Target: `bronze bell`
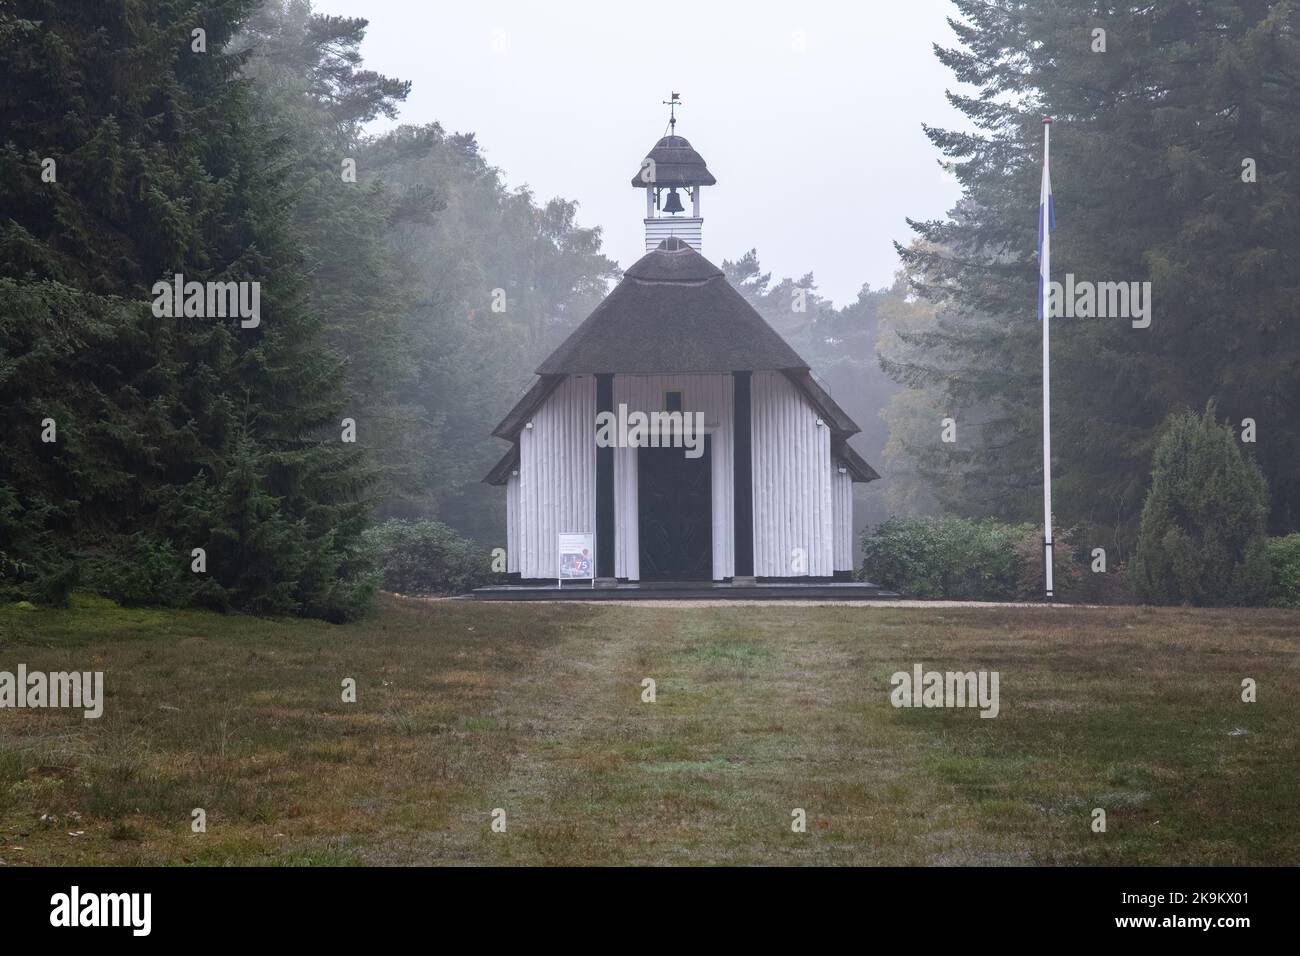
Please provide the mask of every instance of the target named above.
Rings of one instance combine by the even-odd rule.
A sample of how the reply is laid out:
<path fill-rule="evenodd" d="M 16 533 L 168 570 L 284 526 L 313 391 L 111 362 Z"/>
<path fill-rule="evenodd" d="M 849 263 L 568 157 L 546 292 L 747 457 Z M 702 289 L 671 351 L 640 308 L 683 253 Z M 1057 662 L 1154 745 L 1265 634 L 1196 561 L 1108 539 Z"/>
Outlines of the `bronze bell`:
<path fill-rule="evenodd" d="M 683 212 L 684 208 L 678 195 L 676 188 L 671 188 L 663 207 L 664 212 L 672 214 Z"/>

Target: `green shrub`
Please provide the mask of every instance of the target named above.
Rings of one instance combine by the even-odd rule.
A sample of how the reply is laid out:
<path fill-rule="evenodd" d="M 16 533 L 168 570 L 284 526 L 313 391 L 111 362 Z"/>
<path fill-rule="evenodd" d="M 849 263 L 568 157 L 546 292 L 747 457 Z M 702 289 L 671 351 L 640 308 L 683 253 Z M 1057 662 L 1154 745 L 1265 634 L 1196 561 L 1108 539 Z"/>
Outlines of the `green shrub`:
<path fill-rule="evenodd" d="M 367 530 L 364 539 L 382 573 L 382 587 L 388 591 L 419 594 L 450 594 L 463 593 L 492 582 L 499 578 L 490 569 L 490 555 L 457 534 L 451 529 L 436 521 L 409 521 L 393 519 Z"/>
<path fill-rule="evenodd" d="M 1267 544 L 1267 552 L 1272 575 L 1272 585 L 1269 603 L 1274 606 L 1300 608 L 1300 533 L 1295 533 L 1280 537 L 1269 538 Z"/>
<path fill-rule="evenodd" d="M 59 511 L 43 499 L 21 500 L 11 485 L 0 479 L 0 602 L 33 601 L 44 606 L 66 606 L 70 593 L 78 583 L 80 568 L 64 552 L 55 536 L 44 524 Z"/>
<path fill-rule="evenodd" d="M 1093 572 L 1090 550 L 1084 550 L 1073 570 L 1073 587 L 1069 596 L 1073 602 L 1082 604 L 1119 605 L 1134 603 L 1129 563 L 1122 560 L 1108 561 L 1105 573 Z"/>
<path fill-rule="evenodd" d="M 188 553 L 150 536 L 139 534 L 103 544 L 82 555 L 85 588 L 125 606 L 157 605 L 175 607 L 185 605 L 200 579 L 189 571 L 190 559 Z"/>
<path fill-rule="evenodd" d="M 211 571 L 198 575 L 191 571 L 191 553 L 176 545 L 147 534 L 108 538 L 78 554 L 78 563 L 81 573 L 79 588 L 106 597 L 123 606 L 153 606 L 176 607 L 197 606 L 223 612 L 231 610 L 229 595 Z"/>
<path fill-rule="evenodd" d="M 1202 415 L 1182 411 L 1171 416 L 1154 454 L 1152 484 L 1142 512 L 1138 545 L 1132 569 L 1135 592 L 1144 601 L 1155 604 L 1230 605 L 1261 605 L 1269 598 L 1270 576 L 1266 532 L 1268 494 L 1265 479 L 1256 463 L 1244 455 L 1231 427 L 1216 422 L 1212 402 Z"/>
<path fill-rule="evenodd" d="M 1053 528 L 1054 597 L 1058 600 L 1068 600 L 1085 603 L 1122 603 L 1127 592 L 1122 583 L 1123 567 L 1109 568 L 1106 573 L 1093 573 L 1084 558 L 1089 553 L 1081 538 L 1082 530 Z M 1008 527 L 1016 530 L 1012 545 L 1017 564 L 1015 600 L 1033 601 L 1042 599 L 1044 592 L 1043 530 L 1040 525 L 1022 524 Z"/>
<path fill-rule="evenodd" d="M 304 520 L 292 520 L 279 507 L 280 499 L 269 492 L 272 455 L 254 455 L 250 444 L 240 443 L 217 482 L 200 475 L 175 491 L 156 495 L 157 513 L 144 529 L 130 533 L 88 528 L 68 532 L 69 516 L 42 499 L 24 500 L 0 479 L 0 603 L 27 599 L 41 606 L 63 605 L 74 588 L 101 595 L 125 606 L 202 607 L 218 611 L 238 610 L 267 615 L 295 613 L 338 623 L 360 617 L 370 610 L 379 578 L 359 540 L 366 515 L 362 507 L 349 508 L 332 527 L 313 528 Z M 206 571 L 199 575 L 191 570 L 192 548 L 206 551 Z"/>
<path fill-rule="evenodd" d="M 979 521 L 955 517 L 927 518 L 892 517 L 864 537 L 864 575 L 870 581 L 912 597 L 927 599 L 1013 600 L 1019 597 L 1023 563 L 1016 546 L 1031 527 L 1007 525 L 991 520 Z"/>
<path fill-rule="evenodd" d="M 864 535 L 864 578 L 908 597 L 927 599 L 1009 601 L 1039 601 L 1044 596 L 1042 527 L 1032 524 L 1007 524 L 990 519 L 978 520 L 949 516 L 924 518 L 894 517 Z M 1080 529 L 1059 529 L 1054 529 L 1054 591 L 1056 598 L 1094 603 L 1124 603 L 1130 598 L 1122 562 L 1102 573 L 1092 573 Z"/>

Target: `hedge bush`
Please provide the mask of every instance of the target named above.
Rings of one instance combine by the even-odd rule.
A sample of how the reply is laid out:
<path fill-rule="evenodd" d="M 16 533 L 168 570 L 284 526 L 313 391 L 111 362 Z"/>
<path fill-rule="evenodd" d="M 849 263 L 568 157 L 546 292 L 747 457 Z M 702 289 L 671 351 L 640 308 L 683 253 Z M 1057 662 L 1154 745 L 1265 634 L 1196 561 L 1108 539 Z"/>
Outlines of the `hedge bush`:
<path fill-rule="evenodd" d="M 1267 543 L 1267 553 L 1272 574 L 1272 586 L 1269 604 L 1282 607 L 1300 608 L 1300 533 L 1294 533 L 1281 537 L 1270 538 Z"/>
<path fill-rule="evenodd" d="M 864 578 L 909 597 L 928 599 L 979 600 L 1037 600 L 1043 595 L 1042 528 L 1029 524 L 1010 525 L 989 519 L 977 520 L 949 516 L 928 518 L 894 517 L 864 535 Z M 1063 532 L 1055 530 L 1055 585 L 1058 598 L 1071 594 L 1085 570 L 1079 566 Z"/>
<path fill-rule="evenodd" d="M 501 577 L 491 572 L 491 555 L 440 522 L 428 520 L 412 521 L 393 519 L 366 530 L 364 539 L 376 565 L 382 573 L 382 587 L 386 590 L 407 594 L 458 594 L 494 582 Z"/>

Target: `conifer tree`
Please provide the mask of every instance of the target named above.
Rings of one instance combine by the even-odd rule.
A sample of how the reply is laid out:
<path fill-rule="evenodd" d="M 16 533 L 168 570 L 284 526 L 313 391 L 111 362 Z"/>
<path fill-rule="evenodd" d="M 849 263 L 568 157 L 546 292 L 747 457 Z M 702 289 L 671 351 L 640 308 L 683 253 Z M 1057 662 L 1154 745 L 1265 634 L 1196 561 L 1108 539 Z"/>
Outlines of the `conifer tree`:
<path fill-rule="evenodd" d="M 1259 467 L 1243 451 L 1231 427 L 1215 421 L 1215 404 L 1209 403 L 1202 417 L 1186 411 L 1171 416 L 1156 450 L 1151 487 L 1142 512 L 1139 542 L 1133 565 L 1133 585 L 1138 596 L 1153 604 L 1256 605 L 1264 603 L 1270 592 L 1270 567 L 1266 548 L 1267 486 Z"/>
<path fill-rule="evenodd" d="M 1290 531 L 1300 519 L 1300 437 L 1292 426 L 1300 414 L 1300 261 L 1292 252 L 1300 242 L 1300 183 L 1291 173 L 1300 142 L 1300 12 L 1286 0 L 1204 0 L 1128 6 L 1069 0 L 956 0 L 956 45 L 936 52 L 963 86 L 949 100 L 971 120 L 972 130 L 925 129 L 963 184 L 964 197 L 945 220 L 913 223 L 919 241 L 899 248 L 917 290 L 937 303 L 938 319 L 884 359 L 898 381 L 941 394 L 973 427 L 959 489 L 948 489 L 957 507 L 1017 519 L 1033 519 L 1041 484 L 1039 327 L 1035 317 L 1037 222 L 1043 115 L 1053 116 L 1052 177 L 1058 225 L 1053 235 L 1053 278 L 1152 283 L 1152 326 L 1135 330 L 1127 319 L 1059 319 L 1052 326 L 1055 503 L 1062 522 L 1118 526 L 1131 543 L 1160 425 L 1170 411 L 1214 399 L 1234 423 L 1250 416 L 1259 423 L 1258 460 L 1270 482 L 1272 530 Z M 948 447 L 916 449 L 931 472 L 951 471 Z"/>
<path fill-rule="evenodd" d="M 305 305 L 300 243 L 292 227 L 282 136 L 276 117 L 256 110 L 240 71 L 246 57 L 226 47 L 253 8 L 251 0 L 74 4 L 21 0 L 0 11 L 0 203 L 7 217 L 0 227 L 0 422 L 13 441 L 0 464 L 0 550 L 23 567 L 5 581 L 8 594 L 51 592 L 46 582 L 79 575 L 85 584 L 122 598 L 300 612 L 339 620 L 365 607 L 370 581 L 357 547 L 365 516 L 359 496 L 369 479 L 361 452 L 338 441 L 344 361 L 323 343 L 320 319 Z M 180 273 L 186 280 L 260 283 L 260 322 L 245 328 L 238 318 L 156 316 L 151 307 L 154 283 Z M 58 441 L 41 443 L 38 430 L 43 417 L 57 421 Z M 189 570 L 194 547 L 211 553 L 202 574 Z"/>

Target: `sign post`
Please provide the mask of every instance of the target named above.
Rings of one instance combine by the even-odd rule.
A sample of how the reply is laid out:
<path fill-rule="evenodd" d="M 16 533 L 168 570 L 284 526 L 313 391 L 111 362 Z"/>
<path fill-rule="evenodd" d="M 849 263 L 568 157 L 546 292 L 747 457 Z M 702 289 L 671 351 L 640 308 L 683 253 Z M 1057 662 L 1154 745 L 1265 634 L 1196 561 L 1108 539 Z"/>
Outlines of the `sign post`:
<path fill-rule="evenodd" d="M 590 579 L 592 588 L 594 588 L 595 572 L 593 533 L 587 532 L 566 533 L 560 532 L 558 536 L 558 576 L 557 587 L 562 589 L 564 579 L 575 580 Z"/>

